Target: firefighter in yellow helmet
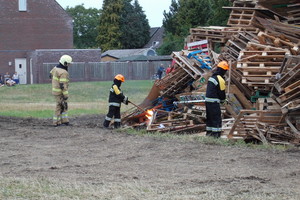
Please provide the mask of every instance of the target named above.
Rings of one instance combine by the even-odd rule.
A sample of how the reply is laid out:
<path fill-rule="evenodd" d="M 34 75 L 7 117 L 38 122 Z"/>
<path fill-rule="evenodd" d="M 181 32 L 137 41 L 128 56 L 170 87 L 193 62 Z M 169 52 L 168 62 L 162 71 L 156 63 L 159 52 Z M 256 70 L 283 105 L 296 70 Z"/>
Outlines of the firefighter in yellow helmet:
<path fill-rule="evenodd" d="M 226 99 L 225 88 L 226 88 L 225 83 L 224 76 L 228 70 L 229 68 L 227 61 L 221 61 L 217 66 L 216 70 L 213 74 L 208 80 L 206 92 L 205 104 L 206 106 L 206 135 L 209 136 L 217 137 L 217 138 L 221 136 L 222 127 L 222 123 L 221 112 L 220 103 L 224 103 Z"/>
<path fill-rule="evenodd" d="M 56 101 L 56 105 L 55 112 L 53 118 L 53 125 L 56 126 L 65 125 L 69 125 L 68 112 L 68 105 L 67 101 L 69 96 L 68 90 L 69 82 L 69 77 L 68 68 L 72 62 L 72 57 L 68 55 L 62 55 L 60 59 L 58 65 L 53 68 L 50 72 L 50 74 L 52 78 L 52 93 L 54 96 Z"/>
<path fill-rule="evenodd" d="M 128 97 L 123 94 L 120 88 L 122 83 L 126 80 L 122 74 L 117 74 L 114 78 L 112 86 L 110 90 L 109 99 L 109 109 L 108 113 L 105 118 L 103 125 L 105 128 L 109 128 L 110 123 L 113 118 L 114 118 L 114 128 L 119 128 L 121 125 L 121 115 L 120 113 L 121 103 L 128 105 Z"/>

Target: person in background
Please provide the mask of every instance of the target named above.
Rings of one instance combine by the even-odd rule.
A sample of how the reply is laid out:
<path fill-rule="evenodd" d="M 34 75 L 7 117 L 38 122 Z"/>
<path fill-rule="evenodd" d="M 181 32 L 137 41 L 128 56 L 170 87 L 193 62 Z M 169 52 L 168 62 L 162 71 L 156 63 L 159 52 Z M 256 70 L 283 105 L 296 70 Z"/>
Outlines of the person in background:
<path fill-rule="evenodd" d="M 58 65 L 53 68 L 50 72 L 52 79 L 52 93 L 54 96 L 56 101 L 56 105 L 55 112 L 53 118 L 53 125 L 56 127 L 61 125 L 65 125 L 65 126 L 69 125 L 68 112 L 68 105 L 67 101 L 69 96 L 68 90 L 69 86 L 69 78 L 68 67 L 71 65 L 72 61 L 72 57 L 68 55 L 62 55 L 60 59 Z"/>
<path fill-rule="evenodd" d="M 6 81 L 6 85 L 9 86 L 15 86 L 16 82 L 10 78 Z"/>
<path fill-rule="evenodd" d="M 17 72 L 15 72 L 12 77 L 12 80 L 17 84 L 19 84 L 19 74 L 18 76 Z"/>
<path fill-rule="evenodd" d="M 166 70 L 166 74 L 168 74 L 174 71 L 175 67 L 174 69 L 174 65 L 169 65 L 167 69 Z"/>
<path fill-rule="evenodd" d="M 208 80 L 206 92 L 205 102 L 206 108 L 206 135 L 218 138 L 221 136 L 222 126 L 222 121 L 220 103 L 225 103 L 226 100 L 225 87 L 226 89 L 224 77 L 229 68 L 227 61 L 220 61 L 222 62 L 218 63 L 216 71 L 213 74 Z"/>
<path fill-rule="evenodd" d="M 110 123 L 113 117 L 114 119 L 114 128 L 119 128 L 121 125 L 121 113 L 120 115 L 121 104 L 122 102 L 127 105 L 128 105 L 129 101 L 127 96 L 124 96 L 124 95 L 120 88 L 122 83 L 125 82 L 125 77 L 121 74 L 117 74 L 114 78 L 112 86 L 110 90 L 109 99 L 109 109 L 108 114 L 107 114 L 103 123 L 104 128 L 109 128 Z"/>
<path fill-rule="evenodd" d="M 6 74 L 4 76 L 4 84 L 6 84 L 8 79 L 10 79 L 10 76 L 8 72 L 6 72 Z"/>
<path fill-rule="evenodd" d="M 0 87 L 4 86 L 3 78 L 1 74 L 0 75 Z"/>
<path fill-rule="evenodd" d="M 160 81 L 162 77 L 162 75 L 165 70 L 163 66 L 163 64 L 161 64 L 158 69 L 157 72 L 157 74 Z"/>

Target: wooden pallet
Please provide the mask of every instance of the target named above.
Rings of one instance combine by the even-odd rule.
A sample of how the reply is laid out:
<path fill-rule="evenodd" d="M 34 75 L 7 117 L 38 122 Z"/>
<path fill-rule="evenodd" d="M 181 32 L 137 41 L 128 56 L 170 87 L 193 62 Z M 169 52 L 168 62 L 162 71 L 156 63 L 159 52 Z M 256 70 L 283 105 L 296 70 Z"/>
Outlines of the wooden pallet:
<path fill-rule="evenodd" d="M 248 43 L 251 41 L 255 42 L 256 40 L 256 36 L 250 32 L 240 32 L 237 34 L 232 36 L 230 40 L 228 40 L 224 48 L 224 50 L 222 54 L 224 54 L 223 57 L 229 57 L 226 59 L 235 60 L 235 61 L 238 59 L 240 52 L 246 48 Z"/>
<path fill-rule="evenodd" d="M 244 44 L 240 42 L 236 41 L 228 40 L 224 49 L 224 52 L 230 55 L 236 60 L 238 59 L 240 52 L 240 51 L 244 49 Z"/>
<path fill-rule="evenodd" d="M 228 39 L 234 35 L 246 31 L 255 34 L 259 32 L 259 29 L 254 27 L 224 27 L 208 26 L 210 27 L 192 28 L 190 30 L 190 34 L 192 37 L 195 36 L 200 36 L 198 37 L 204 36 L 202 37 L 206 36 L 212 39 L 216 37 L 217 38 L 224 38 Z"/>
<path fill-rule="evenodd" d="M 262 32 L 259 32 L 258 34 L 258 38 L 261 44 L 272 45 L 276 47 L 286 48 L 290 50 L 293 55 L 298 55 L 300 53 L 300 49 L 299 44 L 294 43 L 289 41 L 284 40 L 278 37 L 274 36 L 271 34 L 266 33 Z"/>
<path fill-rule="evenodd" d="M 283 103 L 287 103 L 287 102 L 295 100 L 300 98 L 300 81 L 297 81 L 297 82 L 291 85 L 288 92 L 285 93 L 281 95 L 277 98 L 277 101 L 282 104 Z"/>
<path fill-rule="evenodd" d="M 202 69 L 199 67 L 194 67 L 193 64 L 190 59 L 186 58 L 187 53 L 183 51 L 181 52 L 173 52 L 171 56 L 181 68 L 185 70 L 192 78 L 197 79 L 201 77 L 202 75 L 203 74 L 207 72 L 207 70 L 203 69 Z"/>
<path fill-rule="evenodd" d="M 300 76 L 300 62 L 299 64 L 295 66 L 281 77 L 274 85 L 278 92 L 280 92 L 284 91 L 287 86 L 290 85 L 299 80 Z"/>
<path fill-rule="evenodd" d="M 287 12 L 288 14 L 288 18 L 287 22 L 290 24 L 300 25 L 300 5 L 298 4 L 299 5 L 291 6 L 294 9 Z"/>
<path fill-rule="evenodd" d="M 297 65 L 300 63 L 300 55 L 296 56 L 288 55 L 286 55 L 283 62 L 281 66 L 280 74 L 284 74 L 291 70 Z"/>
<path fill-rule="evenodd" d="M 230 139 L 236 137 L 241 137 L 245 139 L 250 136 L 255 135 L 254 130 L 256 128 L 256 124 L 260 122 L 262 123 L 266 123 L 271 125 L 273 124 L 277 124 L 280 122 L 282 113 L 281 114 L 281 110 L 277 110 L 273 111 L 269 110 L 258 110 L 260 111 L 254 110 L 242 110 L 238 115 L 228 135 L 229 140 Z"/>
<path fill-rule="evenodd" d="M 205 130 L 205 122 L 204 124 L 205 115 L 200 116 L 200 115 L 192 113 L 189 109 L 187 109 L 180 112 L 169 112 L 162 110 L 155 110 L 153 115 L 148 123 L 147 127 L 147 131 L 154 132 L 152 131 L 163 132 L 171 132 L 175 133 L 180 132 L 194 131 Z M 201 112 L 204 113 L 206 112 Z"/>
<path fill-rule="evenodd" d="M 233 8 L 229 17 L 227 25 L 235 27 L 236 26 L 249 26 L 253 27 L 254 18 L 256 14 L 256 11 L 254 10 L 244 9 L 240 9 L 234 8 L 234 10 Z"/>
<path fill-rule="evenodd" d="M 202 27 L 200 28 L 191 28 L 190 30 L 190 34 L 194 36 L 195 35 L 206 36 L 221 37 L 225 37 L 225 34 L 223 30 L 224 30 L 224 27 Z"/>

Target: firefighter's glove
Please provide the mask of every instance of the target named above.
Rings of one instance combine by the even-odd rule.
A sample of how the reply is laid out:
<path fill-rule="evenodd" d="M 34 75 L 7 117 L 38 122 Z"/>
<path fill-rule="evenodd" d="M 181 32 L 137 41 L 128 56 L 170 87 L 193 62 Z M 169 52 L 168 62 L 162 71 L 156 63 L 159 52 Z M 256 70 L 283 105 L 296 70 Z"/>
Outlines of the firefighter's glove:
<path fill-rule="evenodd" d="M 60 89 L 63 90 L 64 90 L 64 84 L 63 83 L 59 83 Z"/>
<path fill-rule="evenodd" d="M 126 95 L 123 101 L 125 105 L 128 105 L 129 101 L 127 96 Z"/>
<path fill-rule="evenodd" d="M 221 102 L 222 105 L 226 105 L 230 103 L 229 102 L 228 99 L 226 99 L 222 101 Z"/>

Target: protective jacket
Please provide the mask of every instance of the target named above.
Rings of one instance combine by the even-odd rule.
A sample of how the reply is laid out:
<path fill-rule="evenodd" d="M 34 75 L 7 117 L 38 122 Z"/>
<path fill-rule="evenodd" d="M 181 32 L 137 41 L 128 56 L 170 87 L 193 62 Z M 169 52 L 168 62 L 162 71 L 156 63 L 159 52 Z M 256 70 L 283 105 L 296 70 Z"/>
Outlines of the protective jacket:
<path fill-rule="evenodd" d="M 109 99 L 109 106 L 113 106 L 120 107 L 122 102 L 126 104 L 128 104 L 128 97 L 124 96 L 120 88 L 121 84 L 121 81 L 115 79 L 113 84 L 110 90 Z"/>
<path fill-rule="evenodd" d="M 55 95 L 62 95 L 67 98 L 68 96 L 69 77 L 68 68 L 67 66 L 63 66 L 62 64 L 59 64 L 50 71 L 50 73 L 52 77 L 52 94 Z"/>
<path fill-rule="evenodd" d="M 206 92 L 206 99 L 205 97 L 206 102 L 211 102 L 222 103 L 225 101 L 226 97 L 225 91 L 226 87 L 225 85 L 225 81 L 223 77 L 226 72 L 226 71 L 220 68 L 217 68 L 217 70 L 208 80 Z"/>

